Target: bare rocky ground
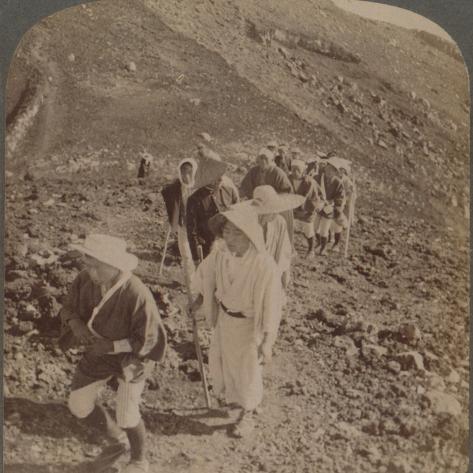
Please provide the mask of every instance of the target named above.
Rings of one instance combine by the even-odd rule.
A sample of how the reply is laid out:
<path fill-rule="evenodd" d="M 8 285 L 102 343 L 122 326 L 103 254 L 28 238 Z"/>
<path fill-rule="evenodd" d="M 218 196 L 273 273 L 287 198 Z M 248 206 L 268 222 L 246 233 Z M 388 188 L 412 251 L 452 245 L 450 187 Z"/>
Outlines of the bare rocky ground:
<path fill-rule="evenodd" d="M 57 347 L 59 305 L 79 266 L 67 246 L 92 230 L 122 235 L 140 258 L 139 275 L 150 286 L 162 311 L 171 344 L 167 359 L 157 368 L 146 390 L 143 412 L 148 428 L 152 472 L 385 472 L 390 473 L 466 471 L 467 464 L 469 355 L 468 117 L 467 78 L 458 54 L 413 32 L 352 17 L 324 1 L 159 2 L 121 1 L 91 3 L 48 18 L 25 35 L 13 62 L 7 91 L 8 133 L 6 212 L 4 355 L 5 418 L 5 472 L 74 472 L 75 465 L 97 452 L 102 442 L 70 416 L 64 403 L 78 353 L 63 354 Z M 194 150 L 204 131 L 211 137 L 211 146 L 233 165 L 230 175 L 238 184 L 258 147 L 273 137 L 300 146 L 307 155 L 332 150 L 354 161 L 360 197 L 348 257 L 305 258 L 303 236 L 297 234 L 293 283 L 273 361 L 266 374 L 266 399 L 253 436 L 238 442 L 225 434 L 230 420 L 217 410 L 205 411 L 189 323 L 179 307 L 185 302 L 175 244 L 167 257 L 164 278 L 157 277 L 167 226 L 160 190 L 173 176 L 177 161 Z M 155 157 L 152 175 L 142 184 L 136 180 L 137 164 L 143 151 Z M 111 391 L 103 397 L 113 409 Z M 202 332 L 203 345 L 208 346 L 208 333 Z"/>

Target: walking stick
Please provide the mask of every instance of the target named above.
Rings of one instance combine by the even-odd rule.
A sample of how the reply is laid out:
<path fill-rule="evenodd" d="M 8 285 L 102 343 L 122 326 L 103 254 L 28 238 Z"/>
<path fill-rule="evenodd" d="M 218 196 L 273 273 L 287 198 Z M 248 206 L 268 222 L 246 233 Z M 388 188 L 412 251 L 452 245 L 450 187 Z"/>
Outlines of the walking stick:
<path fill-rule="evenodd" d="M 171 231 L 171 226 L 169 225 L 167 234 L 166 236 L 164 248 L 161 262 L 159 271 L 159 275 L 161 276 L 167 251 L 167 248 L 170 235 Z"/>
<path fill-rule="evenodd" d="M 350 231 L 353 219 L 354 219 L 354 212 L 356 196 L 355 182 L 353 176 L 353 190 L 352 197 L 350 201 L 350 206 L 349 210 L 348 223 L 346 238 L 345 242 L 344 257 L 345 258 L 347 258 L 348 254 L 348 247 L 350 235 Z"/>
<path fill-rule="evenodd" d="M 193 339 L 194 343 L 200 371 L 205 398 L 207 408 L 211 408 L 211 401 L 208 389 L 207 377 L 204 369 L 204 365 L 202 352 L 199 339 L 198 326 L 196 317 L 194 313 L 192 313 L 193 335 Z M 190 287 L 190 283 L 188 275 L 186 274 L 187 293 L 188 297 L 189 304 L 193 303 Z M 202 248 L 199 244 L 198 248 L 199 262 L 202 262 L 203 258 Z"/>

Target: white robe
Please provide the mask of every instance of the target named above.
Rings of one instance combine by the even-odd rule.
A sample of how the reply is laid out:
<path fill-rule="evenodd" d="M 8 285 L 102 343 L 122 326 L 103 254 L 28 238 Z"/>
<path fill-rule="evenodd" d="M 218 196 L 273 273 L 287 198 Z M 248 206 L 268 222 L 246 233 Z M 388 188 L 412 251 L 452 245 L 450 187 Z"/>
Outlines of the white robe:
<path fill-rule="evenodd" d="M 257 350 L 265 332 L 271 345 L 276 338 L 281 316 L 281 285 L 280 274 L 272 257 L 266 253 L 258 253 L 253 246 L 240 258 L 232 256 L 225 245 L 218 244 L 214 247 L 209 255 L 198 267 L 192 282 L 192 292 L 203 294 L 203 309 L 210 325 L 214 328 L 209 355 L 209 366 L 214 390 L 217 395 L 223 395 L 228 403 L 236 403 L 248 410 L 254 409 L 261 402 L 263 393 L 262 370 L 258 360 Z M 232 317 L 225 313 L 218 302 L 223 303 L 228 310 L 243 313 L 245 318 Z"/>
<path fill-rule="evenodd" d="M 290 270 L 292 254 L 292 247 L 287 229 L 287 225 L 285 220 L 279 213 L 274 219 L 266 223 L 264 231 L 265 241 L 266 248 L 268 252 L 274 259 L 278 267 L 281 277 L 285 272 L 286 276 L 286 282 L 288 285 L 290 278 Z M 286 304 L 287 300 L 286 294 L 283 288 L 281 302 L 283 307 Z"/>
<path fill-rule="evenodd" d="M 276 217 L 265 225 L 265 242 L 267 251 L 274 259 L 277 264 L 281 274 L 285 272 L 289 273 L 290 269 L 292 253 L 292 247 L 290 241 L 286 222 L 281 215 L 276 215 Z"/>

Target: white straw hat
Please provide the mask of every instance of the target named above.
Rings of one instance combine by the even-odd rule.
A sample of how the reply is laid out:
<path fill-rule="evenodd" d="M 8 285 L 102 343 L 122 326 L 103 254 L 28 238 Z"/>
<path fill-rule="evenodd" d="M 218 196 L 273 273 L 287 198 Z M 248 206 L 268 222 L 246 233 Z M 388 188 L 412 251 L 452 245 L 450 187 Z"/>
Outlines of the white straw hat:
<path fill-rule="evenodd" d="M 265 243 L 261 225 L 259 223 L 257 215 L 250 206 L 237 204 L 227 211 L 217 214 L 210 219 L 208 223 L 209 227 L 214 234 L 219 235 L 220 236 L 224 225 L 228 220 L 244 233 L 253 244 L 258 252 L 265 252 Z"/>
<path fill-rule="evenodd" d="M 196 158 L 197 165 L 197 171 L 195 175 L 195 190 L 215 182 L 223 176 L 227 170 L 228 164 L 222 160 L 220 156 L 215 152 L 207 148 L 199 152 Z"/>
<path fill-rule="evenodd" d="M 92 257 L 100 261 L 116 268 L 122 271 L 132 271 L 138 266 L 138 258 L 126 251 L 126 244 L 125 240 L 112 236 L 100 234 L 91 234 L 86 237 L 82 245 L 71 245 L 72 248 L 82 253 Z"/>
<path fill-rule="evenodd" d="M 266 185 L 255 187 L 253 194 L 253 199 L 242 203 L 241 205 L 249 206 L 259 215 L 274 213 L 279 213 L 299 207 L 304 203 L 305 197 L 300 195 L 292 194 L 278 194 L 272 186 Z"/>
<path fill-rule="evenodd" d="M 347 174 L 351 172 L 351 163 L 349 160 L 336 156 L 332 156 L 326 161 L 338 170 L 342 169 L 346 170 Z"/>

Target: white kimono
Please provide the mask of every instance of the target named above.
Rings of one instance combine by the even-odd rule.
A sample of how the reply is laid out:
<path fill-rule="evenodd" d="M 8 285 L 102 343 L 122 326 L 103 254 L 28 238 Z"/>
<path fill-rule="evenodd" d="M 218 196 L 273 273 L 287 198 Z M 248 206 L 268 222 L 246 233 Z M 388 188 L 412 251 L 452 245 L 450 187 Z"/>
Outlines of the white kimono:
<path fill-rule="evenodd" d="M 268 252 L 274 259 L 277 264 L 281 274 L 287 272 L 289 277 L 292 253 L 292 247 L 290 241 L 286 222 L 282 216 L 278 214 L 274 219 L 268 222 L 265 226 L 264 232 L 266 248 Z"/>
<path fill-rule="evenodd" d="M 208 323 L 214 328 L 209 355 L 209 367 L 215 393 L 224 396 L 227 403 L 235 403 L 247 410 L 252 410 L 261 403 L 263 392 L 262 371 L 257 351 L 264 333 L 267 333 L 269 343 L 273 344 L 276 338 L 281 316 L 281 278 L 273 258 L 267 253 L 260 253 L 251 245 L 248 251 L 241 257 L 232 256 L 225 245 L 218 244 L 198 267 L 192 282 L 192 292 L 203 294 L 203 307 Z M 246 317 L 238 318 L 229 315 L 225 312 L 220 303 L 232 312 L 240 312 Z"/>

